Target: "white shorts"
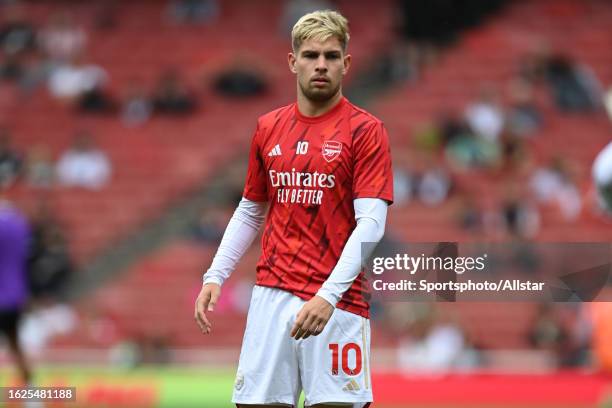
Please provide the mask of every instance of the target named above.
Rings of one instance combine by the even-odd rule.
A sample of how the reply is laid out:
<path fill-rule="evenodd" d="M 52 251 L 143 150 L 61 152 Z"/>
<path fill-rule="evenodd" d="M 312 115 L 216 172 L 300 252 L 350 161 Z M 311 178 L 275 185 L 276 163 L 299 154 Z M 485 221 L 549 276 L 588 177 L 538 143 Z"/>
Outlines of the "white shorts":
<path fill-rule="evenodd" d="M 344 403 L 353 408 L 366 408 L 373 399 L 370 372 L 370 323 L 368 319 L 340 309 L 335 310 L 330 320 L 321 334 L 296 341 L 290 334 L 295 318 L 305 301 L 286 291 L 256 285 L 253 290 L 232 401 L 237 404 L 277 404 L 297 407 L 301 390 L 305 393 L 306 406 L 324 403 Z"/>

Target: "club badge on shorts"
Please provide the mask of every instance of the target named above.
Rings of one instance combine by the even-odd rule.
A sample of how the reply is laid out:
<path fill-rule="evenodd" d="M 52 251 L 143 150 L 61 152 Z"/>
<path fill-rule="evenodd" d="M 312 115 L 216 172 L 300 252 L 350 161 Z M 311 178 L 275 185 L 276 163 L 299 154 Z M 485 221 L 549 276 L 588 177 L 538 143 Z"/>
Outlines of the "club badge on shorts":
<path fill-rule="evenodd" d="M 330 141 L 324 141 L 322 148 L 322 154 L 324 158 L 327 162 L 330 162 L 337 158 L 340 154 L 342 149 L 342 142 L 329 140 Z"/>
<path fill-rule="evenodd" d="M 234 385 L 235 389 L 239 391 L 243 386 L 244 384 L 244 375 L 239 371 L 236 376 L 235 383 Z"/>

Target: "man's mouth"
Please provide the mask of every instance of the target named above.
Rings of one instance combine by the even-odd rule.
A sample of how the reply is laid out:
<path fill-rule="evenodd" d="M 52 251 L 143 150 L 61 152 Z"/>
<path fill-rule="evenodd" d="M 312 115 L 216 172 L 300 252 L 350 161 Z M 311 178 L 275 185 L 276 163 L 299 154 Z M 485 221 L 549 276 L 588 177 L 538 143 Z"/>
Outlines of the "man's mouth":
<path fill-rule="evenodd" d="M 318 78 L 314 78 L 310 81 L 312 82 L 316 85 L 325 85 L 330 82 L 329 81 L 327 78 L 321 77 L 316 77 Z"/>
<path fill-rule="evenodd" d="M 312 81 L 313 82 L 316 84 L 327 84 L 329 81 L 329 79 L 321 77 L 317 78 L 313 78 Z"/>

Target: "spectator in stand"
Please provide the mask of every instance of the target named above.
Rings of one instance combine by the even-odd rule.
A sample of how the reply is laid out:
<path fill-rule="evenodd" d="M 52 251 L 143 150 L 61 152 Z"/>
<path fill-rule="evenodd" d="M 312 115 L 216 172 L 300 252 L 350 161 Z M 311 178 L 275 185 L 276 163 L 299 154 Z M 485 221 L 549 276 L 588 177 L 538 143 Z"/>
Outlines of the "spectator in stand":
<path fill-rule="evenodd" d="M 438 115 L 437 126 L 439 129 L 442 145 L 445 146 L 457 139 L 467 135 L 471 135 L 471 132 L 464 119 L 457 114 L 449 111 L 444 111 Z"/>
<path fill-rule="evenodd" d="M 466 110 L 465 115 L 466 120 L 470 128 L 475 135 L 490 143 L 497 143 L 504 126 L 504 120 L 503 111 L 499 104 L 498 95 L 492 87 L 488 86 L 484 86 L 481 90 L 478 99 L 469 105 Z"/>
<path fill-rule="evenodd" d="M 465 231 L 476 233 L 481 232 L 482 226 L 482 215 L 474 196 L 466 193 L 462 195 L 459 203 L 459 207 L 457 215 L 457 221 L 459 226 Z"/>
<path fill-rule="evenodd" d="M 511 238 L 526 239 L 532 238 L 538 234 L 540 227 L 540 216 L 537 207 L 533 205 L 524 193 L 519 189 L 518 185 L 510 184 L 501 203 L 500 210 L 502 232 Z"/>
<path fill-rule="evenodd" d="M 179 23 L 211 23 L 218 19 L 220 12 L 219 4 L 217 0 L 172 0 L 168 5 L 168 13 L 173 20 Z"/>
<path fill-rule="evenodd" d="M 13 4 L 8 6 L 3 20 L 0 24 L 0 53 L 4 56 L 0 62 L 0 79 L 19 81 L 25 76 L 27 69 L 25 60 L 25 56 L 36 48 L 35 31 L 34 27 L 26 18 L 21 5 L 17 4 Z"/>
<path fill-rule="evenodd" d="M 180 78 L 177 72 L 173 70 L 169 70 L 161 77 L 155 90 L 153 96 L 153 105 L 156 113 L 174 115 L 188 114 L 193 112 L 196 107 L 196 101 L 195 96 L 191 94 Z"/>
<path fill-rule="evenodd" d="M 0 127 L 0 188 L 11 184 L 17 178 L 21 171 L 23 161 L 21 155 L 11 147 L 11 139 L 9 129 Z"/>
<path fill-rule="evenodd" d="M 28 287 L 26 267 L 26 261 L 29 237 L 29 227 L 25 217 L 8 201 L 0 196 L 0 336 L 5 336 L 8 341 L 8 345 L 19 371 L 20 379 L 24 385 L 30 385 L 32 381 L 32 373 L 19 341 L 18 330 L 19 323 L 28 299 Z"/>
<path fill-rule="evenodd" d="M 578 218 L 582 209 L 582 199 L 577 186 L 573 183 L 567 162 L 559 157 L 555 157 L 548 166 L 538 168 L 531 177 L 530 182 L 530 187 L 536 198 L 540 202 L 546 204 L 553 204 L 557 206 L 566 221 L 573 221 Z"/>
<path fill-rule="evenodd" d="M 70 187 L 80 187 L 92 190 L 98 190 L 104 187 L 108 183 L 111 173 L 111 164 L 107 156 L 103 151 L 96 147 L 94 140 L 88 132 L 79 132 L 75 138 L 71 147 L 61 155 L 56 167 L 58 182 L 62 185 Z"/>
<path fill-rule="evenodd" d="M 431 163 L 420 176 L 416 187 L 418 199 L 426 205 L 433 207 L 442 204 L 447 198 L 451 188 L 451 178 L 447 171 L 442 167 Z"/>
<path fill-rule="evenodd" d="M 500 165 L 502 156 L 501 146 L 496 143 L 490 143 L 470 133 L 465 133 L 456 137 L 446 146 L 445 153 L 446 158 L 450 166 L 458 171 L 468 168 L 493 168 Z"/>
<path fill-rule="evenodd" d="M 38 188 L 48 188 L 52 187 L 55 181 L 55 173 L 54 164 L 51 158 L 51 155 L 47 147 L 43 145 L 36 145 L 28 153 L 28 154 L 25 166 L 25 177 L 28 184 L 33 187 Z"/>
<path fill-rule="evenodd" d="M 112 109 L 112 103 L 109 96 L 108 97 L 103 88 L 108 81 L 108 76 L 105 70 L 99 66 L 91 63 L 86 63 L 85 59 L 81 54 L 74 58 L 70 64 L 64 64 L 53 71 L 49 78 L 49 90 L 53 96 L 59 99 L 76 105 L 83 111 L 104 112 Z"/>
<path fill-rule="evenodd" d="M 595 110 L 600 107 L 603 93 L 601 86 L 594 72 L 587 66 L 577 62 L 567 55 L 559 52 L 552 52 L 548 44 L 540 42 L 531 53 L 522 59 L 520 69 L 522 77 L 533 83 L 547 82 L 551 89 L 552 94 L 558 108 L 564 111 L 577 111 L 586 112 Z"/>
<path fill-rule="evenodd" d="M 397 206 L 402 206 L 409 203 L 412 198 L 414 186 L 414 177 L 407 167 L 402 167 L 395 165 L 393 171 L 394 204 Z"/>
<path fill-rule="evenodd" d="M 560 367 L 575 367 L 584 364 L 585 360 L 586 345 L 588 337 L 589 328 L 583 325 L 586 323 L 586 311 L 579 310 L 575 311 L 561 309 L 561 307 L 555 308 L 553 304 L 547 303 L 540 304 L 536 315 L 528 332 L 528 339 L 530 343 L 534 348 L 551 352 L 554 356 L 556 365 Z"/>
<path fill-rule="evenodd" d="M 592 70 L 585 65 L 577 64 L 565 55 L 559 54 L 553 56 L 548 60 L 547 65 L 546 77 L 553 91 L 556 103 L 559 108 L 564 111 L 592 111 L 601 106 L 601 88 L 597 79 Z"/>
<path fill-rule="evenodd" d="M 61 12 L 52 16 L 46 28 L 41 31 L 39 41 L 41 47 L 49 63 L 53 66 L 61 65 L 69 63 L 84 51 L 87 40 L 87 36 L 84 30 L 75 24 L 69 12 Z"/>
<path fill-rule="evenodd" d="M 21 5 L 17 3 L 6 7 L 3 20 L 0 26 L 0 49 L 5 56 L 12 55 L 16 55 L 36 50 L 36 36 L 35 29 L 32 23 L 28 21 Z"/>
<path fill-rule="evenodd" d="M 152 114 L 153 106 L 139 80 L 133 79 L 127 85 L 123 100 L 121 112 L 121 118 L 124 125 L 130 127 L 138 126 L 147 122 Z"/>
<path fill-rule="evenodd" d="M 64 299 L 66 285 L 73 271 L 73 267 L 66 240 L 60 225 L 54 218 L 45 204 L 41 203 L 38 207 L 37 212 L 31 217 L 32 235 L 28 259 L 28 272 L 31 292 L 34 300 L 53 301 Z"/>
<path fill-rule="evenodd" d="M 462 327 L 453 319 L 448 316 L 432 312 L 427 316 L 414 322 L 411 327 L 409 337 L 404 337 L 400 342 L 398 350 L 398 360 L 402 371 L 407 372 L 443 373 L 453 370 L 468 370 L 476 368 L 480 363 L 480 357 L 478 351 L 470 344 Z"/>
<path fill-rule="evenodd" d="M 542 114 L 534 100 L 532 85 L 527 81 L 521 78 L 517 78 L 509 83 L 509 93 L 510 105 L 507 115 L 507 126 L 509 131 L 518 136 L 529 136 L 542 127 L 543 121 Z"/>
<path fill-rule="evenodd" d="M 232 65 L 218 75 L 214 82 L 214 87 L 217 92 L 225 96 L 238 98 L 256 96 L 264 94 L 267 90 L 268 86 L 265 79 L 261 73 L 254 69 L 254 65 L 248 62 L 244 59 L 240 58 L 235 61 Z"/>
<path fill-rule="evenodd" d="M 538 308 L 537 313 L 532 323 L 528 333 L 528 339 L 530 344 L 536 348 L 552 349 L 556 348 L 559 342 L 567 335 L 554 311 L 553 305 L 548 303 L 541 303 Z"/>

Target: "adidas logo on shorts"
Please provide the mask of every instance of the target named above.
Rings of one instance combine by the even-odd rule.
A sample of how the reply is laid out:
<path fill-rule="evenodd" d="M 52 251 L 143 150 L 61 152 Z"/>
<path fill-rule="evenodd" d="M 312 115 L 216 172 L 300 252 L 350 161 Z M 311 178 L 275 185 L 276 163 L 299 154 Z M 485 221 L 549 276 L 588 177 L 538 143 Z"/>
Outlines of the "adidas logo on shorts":
<path fill-rule="evenodd" d="M 360 389 L 360 387 L 358 383 L 353 379 L 350 379 L 352 380 L 348 381 L 342 389 L 344 390 L 342 391 L 359 391 Z"/>

